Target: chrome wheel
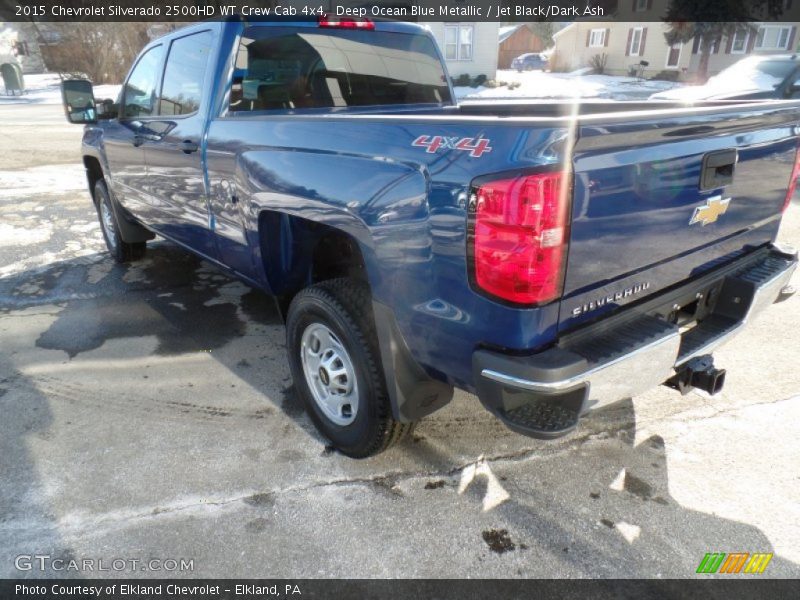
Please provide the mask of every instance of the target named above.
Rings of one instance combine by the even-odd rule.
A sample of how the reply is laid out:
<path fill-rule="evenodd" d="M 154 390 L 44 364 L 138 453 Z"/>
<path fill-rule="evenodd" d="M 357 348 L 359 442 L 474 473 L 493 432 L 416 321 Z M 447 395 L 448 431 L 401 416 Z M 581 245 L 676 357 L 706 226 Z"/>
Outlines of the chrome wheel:
<path fill-rule="evenodd" d="M 111 209 L 107 200 L 103 199 L 100 202 L 100 221 L 108 243 L 112 250 L 116 248 L 117 243 L 114 219 Z"/>
<path fill-rule="evenodd" d="M 358 390 L 354 367 L 350 357 L 344 346 L 335 334 L 326 326 L 320 323 L 312 323 L 306 327 L 302 335 L 300 347 L 301 359 L 305 379 L 315 401 L 326 417 L 339 426 L 348 426 L 355 420 L 358 409 Z"/>

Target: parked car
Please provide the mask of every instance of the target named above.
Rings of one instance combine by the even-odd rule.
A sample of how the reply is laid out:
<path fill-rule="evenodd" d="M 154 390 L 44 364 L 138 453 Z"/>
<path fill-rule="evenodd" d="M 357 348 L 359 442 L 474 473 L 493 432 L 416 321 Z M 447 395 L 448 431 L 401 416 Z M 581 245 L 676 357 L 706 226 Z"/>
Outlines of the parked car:
<path fill-rule="evenodd" d="M 800 98 L 800 62 L 797 55 L 785 55 L 755 56 L 742 59 L 709 79 L 704 85 L 679 87 L 651 95 L 649 99 L 680 101 L 761 99 L 789 99 Z"/>
<path fill-rule="evenodd" d="M 286 324 L 288 360 L 296 389 L 313 421 L 341 452 L 357 458 L 377 453 L 409 434 L 415 422 L 450 402 L 455 386 L 476 394 L 485 407 L 510 428 L 531 437 L 554 438 L 573 430 L 587 410 L 630 397 L 665 381 L 684 392 L 696 387 L 714 394 L 723 387 L 724 371 L 715 367 L 710 353 L 777 298 L 797 265 L 797 252 L 773 243 L 800 169 L 797 157 L 800 103 L 775 101 L 653 109 L 645 103 L 474 102 L 457 105 L 437 43 L 428 31 L 414 24 L 321 18 L 318 22 L 204 21 L 149 43 L 138 57 L 116 103 L 95 103 L 89 81 L 66 81 L 62 87 L 68 120 L 85 124 L 82 158 L 108 250 L 117 261 L 139 260 L 156 232 L 274 297 Z"/>
<path fill-rule="evenodd" d="M 548 61 L 545 55 L 537 53 L 527 53 L 514 58 L 511 64 L 511 67 L 519 72 L 525 71 L 538 70 L 544 71 L 547 67 Z"/>

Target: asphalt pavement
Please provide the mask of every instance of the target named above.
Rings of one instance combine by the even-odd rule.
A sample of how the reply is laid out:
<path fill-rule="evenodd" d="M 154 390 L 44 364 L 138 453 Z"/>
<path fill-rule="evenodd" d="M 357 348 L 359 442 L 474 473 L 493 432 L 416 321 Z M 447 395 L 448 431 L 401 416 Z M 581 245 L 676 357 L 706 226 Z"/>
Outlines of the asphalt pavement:
<path fill-rule="evenodd" d="M 0 577 L 88 576 L 303 577 L 692 577 L 706 552 L 771 552 L 775 555 L 762 577 L 800 577 L 800 402 L 798 296 L 774 306 L 716 355 L 718 365 L 728 370 L 726 388 L 717 398 L 694 392 L 684 396 L 662 387 L 589 416 L 573 435 L 549 443 L 508 432 L 469 394 L 458 392 L 450 406 L 420 423 L 412 439 L 379 456 L 357 462 L 333 452 L 315 430 L 294 396 L 285 353 L 283 328 L 269 299 L 165 241 L 151 242 L 145 261 L 118 266 L 107 257 L 85 184 L 79 154 L 80 129 L 66 124 L 58 105 L 0 105 Z M 795 201 L 786 215 L 780 238 L 800 246 L 800 207 Z M 54 570 L 51 559 L 75 560 L 93 569 Z M 98 572 L 100 560 L 109 569 L 114 559 L 125 561 L 125 568 Z M 49 555 L 43 570 L 23 557 Z"/>

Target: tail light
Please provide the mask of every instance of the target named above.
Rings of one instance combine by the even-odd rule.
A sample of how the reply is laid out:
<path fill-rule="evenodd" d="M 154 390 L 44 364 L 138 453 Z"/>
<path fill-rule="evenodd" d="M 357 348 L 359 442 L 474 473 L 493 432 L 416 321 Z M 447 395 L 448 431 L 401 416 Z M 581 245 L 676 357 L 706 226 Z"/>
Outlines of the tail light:
<path fill-rule="evenodd" d="M 328 15 L 322 15 L 318 21 L 318 26 L 321 27 L 346 29 L 375 30 L 375 23 L 368 19 L 356 19 L 348 17 L 339 18 Z"/>
<path fill-rule="evenodd" d="M 543 304 L 561 297 L 568 241 L 569 205 L 571 177 L 567 171 L 549 171 L 500 179 L 475 181 L 469 198 L 468 249 L 469 274 L 472 285 L 492 297 L 516 304 L 535 305 Z"/>
<path fill-rule="evenodd" d="M 798 176 L 800 176 L 800 145 L 796 152 L 793 168 L 782 211 L 785 212 L 790 204 L 796 190 Z"/>

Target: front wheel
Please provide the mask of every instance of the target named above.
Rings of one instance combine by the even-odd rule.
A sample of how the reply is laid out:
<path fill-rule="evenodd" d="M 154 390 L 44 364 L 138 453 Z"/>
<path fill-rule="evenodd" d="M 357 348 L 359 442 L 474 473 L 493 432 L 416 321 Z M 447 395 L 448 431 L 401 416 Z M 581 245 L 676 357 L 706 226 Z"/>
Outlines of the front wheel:
<path fill-rule="evenodd" d="M 127 243 L 121 238 L 119 226 L 110 195 L 105 182 L 101 179 L 94 186 L 94 200 L 104 239 L 109 252 L 116 262 L 124 263 L 140 259 L 144 256 L 146 248 L 146 242 Z"/>
<path fill-rule="evenodd" d="M 362 283 L 346 279 L 337 279 L 324 282 L 301 291 L 291 303 L 287 318 L 287 342 L 290 365 L 295 386 L 310 416 L 321 433 L 327 437 L 340 452 L 355 458 L 363 458 L 381 452 L 408 435 L 414 423 L 401 423 L 393 419 L 388 393 L 380 366 L 376 332 L 372 315 L 369 289 Z"/>

